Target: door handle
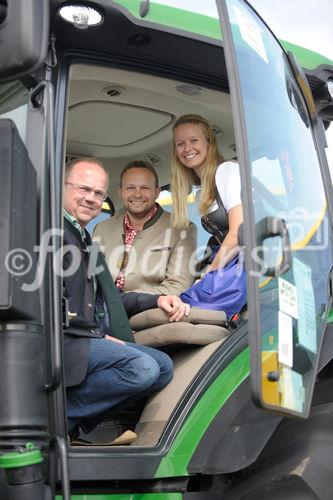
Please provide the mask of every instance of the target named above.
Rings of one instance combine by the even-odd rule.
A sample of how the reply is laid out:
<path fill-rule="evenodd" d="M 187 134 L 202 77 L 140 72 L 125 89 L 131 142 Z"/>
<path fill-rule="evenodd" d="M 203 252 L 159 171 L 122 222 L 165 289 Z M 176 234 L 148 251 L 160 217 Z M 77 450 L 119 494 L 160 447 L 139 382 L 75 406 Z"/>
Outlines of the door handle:
<path fill-rule="evenodd" d="M 288 231 L 285 220 L 281 218 L 271 216 L 267 216 L 256 224 L 257 240 L 258 247 L 264 240 L 271 237 L 280 236 L 282 240 L 282 258 L 280 263 L 276 266 L 268 267 L 263 274 L 264 276 L 276 277 L 283 274 L 291 268 L 292 262 L 292 256 L 289 232 Z"/>

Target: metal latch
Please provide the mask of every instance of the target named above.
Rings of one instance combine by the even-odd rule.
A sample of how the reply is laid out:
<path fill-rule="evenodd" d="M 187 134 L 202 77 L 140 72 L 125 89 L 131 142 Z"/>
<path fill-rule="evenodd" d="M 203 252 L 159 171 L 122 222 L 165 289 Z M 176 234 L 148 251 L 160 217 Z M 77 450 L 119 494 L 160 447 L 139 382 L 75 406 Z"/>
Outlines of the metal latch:
<path fill-rule="evenodd" d="M 70 312 L 69 309 L 69 305 L 68 300 L 67 298 L 63 296 L 62 299 L 62 303 L 63 323 L 63 328 L 68 328 L 71 320 L 77 317 L 77 313 Z"/>

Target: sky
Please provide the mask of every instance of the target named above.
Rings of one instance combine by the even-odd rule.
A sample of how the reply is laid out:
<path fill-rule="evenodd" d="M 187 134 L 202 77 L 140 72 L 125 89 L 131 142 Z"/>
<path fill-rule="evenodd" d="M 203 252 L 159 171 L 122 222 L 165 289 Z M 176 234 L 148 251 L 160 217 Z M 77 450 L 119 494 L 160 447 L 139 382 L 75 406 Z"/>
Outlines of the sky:
<path fill-rule="evenodd" d="M 275 0 L 250 0 L 250 2 L 257 11 L 270 27 L 277 37 L 299 45 L 303 46 L 321 54 L 333 60 L 333 29 L 332 0 L 285 0 L 279 2 Z"/>
<path fill-rule="evenodd" d="M 251 4 L 270 27 L 277 37 L 310 49 L 327 57 L 333 61 L 333 30 L 332 0 L 286 0 L 278 2 L 277 0 L 250 0 Z M 326 133 L 328 146 L 326 152 L 332 178 L 333 178 L 333 124 L 331 124 Z"/>
<path fill-rule="evenodd" d="M 250 0 L 251 4 L 270 27 L 277 37 L 310 49 L 327 57 L 333 61 L 333 30 L 332 0 L 285 0 L 279 2 L 275 0 Z M 326 152 L 332 178 L 333 178 L 333 124 L 331 124 L 326 133 L 328 145 Z"/>
<path fill-rule="evenodd" d="M 332 11 L 332 0 L 248 0 L 270 27 L 277 37 L 315 51 L 333 60 L 333 30 L 332 28 L 333 16 L 330 15 Z M 186 9 L 215 17 L 217 16 L 216 0 L 153 0 L 157 3 L 166 3 L 172 6 Z"/>

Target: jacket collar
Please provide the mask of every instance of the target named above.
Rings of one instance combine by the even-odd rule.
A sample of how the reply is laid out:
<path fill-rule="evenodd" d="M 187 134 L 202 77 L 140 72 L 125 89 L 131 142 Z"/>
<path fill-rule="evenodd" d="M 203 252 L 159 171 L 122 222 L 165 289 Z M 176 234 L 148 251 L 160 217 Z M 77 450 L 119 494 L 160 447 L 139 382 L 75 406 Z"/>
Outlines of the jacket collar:
<path fill-rule="evenodd" d="M 68 229 L 80 239 L 84 247 L 86 247 L 91 245 L 91 236 L 86 230 L 82 228 L 75 218 L 70 215 L 67 211 L 64 210 L 64 222 Z M 66 215 L 66 212 L 67 212 L 68 215 Z"/>
<path fill-rule="evenodd" d="M 87 234 L 85 230 L 84 230 L 76 219 L 64 208 L 63 211 L 65 220 L 66 220 L 79 232 L 83 243 L 85 244 L 87 243 L 86 238 L 87 240 L 86 234 Z"/>
<path fill-rule="evenodd" d="M 153 217 L 144 223 L 142 230 L 144 230 L 154 225 L 163 214 L 164 212 L 163 208 L 157 203 L 156 202 L 156 207 L 157 209 Z M 126 210 L 122 210 L 122 211 L 118 213 L 116 217 L 124 223 L 124 218 L 126 214 Z"/>

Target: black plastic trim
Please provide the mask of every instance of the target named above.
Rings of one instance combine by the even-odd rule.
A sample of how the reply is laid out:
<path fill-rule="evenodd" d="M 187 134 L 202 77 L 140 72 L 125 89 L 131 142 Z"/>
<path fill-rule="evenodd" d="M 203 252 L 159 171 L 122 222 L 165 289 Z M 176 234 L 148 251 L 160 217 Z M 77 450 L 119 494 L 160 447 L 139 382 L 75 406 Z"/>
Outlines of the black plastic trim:
<path fill-rule="evenodd" d="M 151 29 L 165 33 L 180 36 L 184 38 L 189 38 L 193 40 L 199 41 L 213 45 L 222 46 L 222 41 L 211 37 L 180 29 L 150 21 L 146 19 L 133 16 L 130 11 L 121 5 L 111 0 L 99 0 L 98 5 L 100 9 L 102 7 L 105 17 L 112 15 L 112 10 L 121 14 L 136 27 L 141 28 Z M 60 5 L 63 3 L 63 0 L 51 0 L 52 8 L 54 12 L 58 10 Z M 138 13 L 140 16 L 140 9 Z M 51 19 L 52 17 L 52 11 L 51 13 Z"/>
<path fill-rule="evenodd" d="M 218 78 L 200 71 L 195 71 L 188 68 L 171 66 L 169 64 L 153 62 L 142 58 L 142 59 L 111 54 L 111 55 L 76 49 L 67 49 L 64 53 L 64 58 L 68 63 L 75 64 L 83 64 L 99 66 L 107 66 L 119 69 L 124 69 L 171 79 L 178 79 L 182 81 L 204 86 L 204 87 L 229 93 L 229 87 L 227 78 Z"/>

